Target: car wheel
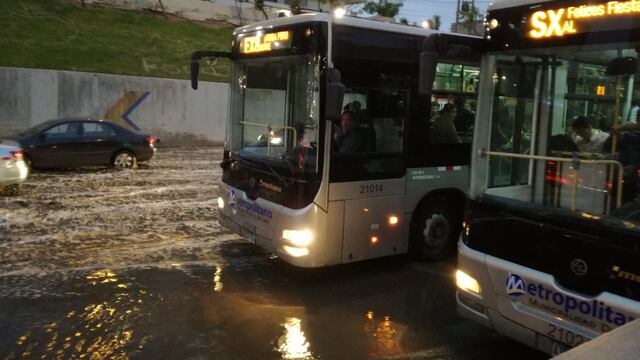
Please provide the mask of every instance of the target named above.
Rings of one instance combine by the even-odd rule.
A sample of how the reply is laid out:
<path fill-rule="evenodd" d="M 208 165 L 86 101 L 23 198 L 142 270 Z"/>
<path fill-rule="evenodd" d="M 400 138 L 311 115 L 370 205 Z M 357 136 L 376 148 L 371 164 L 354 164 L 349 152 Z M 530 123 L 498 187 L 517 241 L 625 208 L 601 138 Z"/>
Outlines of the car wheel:
<path fill-rule="evenodd" d="M 442 199 L 433 199 L 428 201 L 418 212 L 412 227 L 411 233 L 411 237 L 414 253 L 420 260 L 433 261 L 441 260 L 454 254 L 461 227 L 459 217 L 451 204 Z"/>
<path fill-rule="evenodd" d="M 118 151 L 113 157 L 112 163 L 113 167 L 120 169 L 131 169 L 137 167 L 137 160 L 136 156 L 132 153 L 128 151 Z"/>

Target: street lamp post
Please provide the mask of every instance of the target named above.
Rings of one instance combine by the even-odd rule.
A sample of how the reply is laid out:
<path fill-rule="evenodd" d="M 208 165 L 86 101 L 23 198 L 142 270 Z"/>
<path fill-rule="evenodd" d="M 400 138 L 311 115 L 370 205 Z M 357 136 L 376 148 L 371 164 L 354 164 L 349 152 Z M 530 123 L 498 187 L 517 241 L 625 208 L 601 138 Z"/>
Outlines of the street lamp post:
<path fill-rule="evenodd" d="M 460 7 L 461 6 L 460 1 L 462 0 L 457 0 L 456 15 L 455 27 L 455 31 L 453 32 L 458 32 L 459 23 L 459 19 Z"/>

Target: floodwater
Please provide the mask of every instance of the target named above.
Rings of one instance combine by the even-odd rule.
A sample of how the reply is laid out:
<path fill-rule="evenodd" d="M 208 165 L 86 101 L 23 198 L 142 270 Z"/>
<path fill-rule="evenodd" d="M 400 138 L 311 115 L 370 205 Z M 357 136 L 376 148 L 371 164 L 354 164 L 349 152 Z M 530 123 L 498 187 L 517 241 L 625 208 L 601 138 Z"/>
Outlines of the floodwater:
<path fill-rule="evenodd" d="M 197 148 L 161 148 L 156 159 L 136 170 L 118 171 L 107 169 L 34 172 L 19 196 L 0 197 L 0 359 L 24 358 L 43 359 L 378 359 L 542 359 L 546 357 L 456 315 L 453 281 L 454 261 L 432 264 L 416 263 L 402 256 L 319 270 L 296 269 L 285 264 L 218 226 L 216 196 L 221 148 Z"/>

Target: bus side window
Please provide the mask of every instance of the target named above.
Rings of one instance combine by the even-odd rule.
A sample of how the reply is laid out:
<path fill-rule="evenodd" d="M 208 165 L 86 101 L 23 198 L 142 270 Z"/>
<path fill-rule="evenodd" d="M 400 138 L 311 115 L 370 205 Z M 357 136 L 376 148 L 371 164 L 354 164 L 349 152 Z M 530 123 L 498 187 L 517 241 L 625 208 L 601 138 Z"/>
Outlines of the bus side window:
<path fill-rule="evenodd" d="M 348 118 L 334 128 L 334 140 L 338 148 L 333 148 L 339 153 L 401 153 L 403 149 L 403 130 L 405 119 L 407 98 L 408 94 L 404 91 L 385 89 L 352 89 L 345 94 L 345 103 L 343 117 Z"/>
<path fill-rule="evenodd" d="M 458 143 L 471 144 L 475 119 L 476 100 L 477 96 L 476 89 L 477 82 L 479 78 L 479 67 L 461 64 L 439 63 L 436 70 L 436 76 L 433 87 L 433 93 L 431 101 L 431 130 L 429 136 L 431 143 L 451 143 L 450 136 L 446 135 L 447 131 L 443 131 L 442 124 L 437 124 L 436 119 L 447 115 L 441 113 L 446 104 L 453 104 L 456 112 L 454 116 L 453 125 L 458 138 Z"/>

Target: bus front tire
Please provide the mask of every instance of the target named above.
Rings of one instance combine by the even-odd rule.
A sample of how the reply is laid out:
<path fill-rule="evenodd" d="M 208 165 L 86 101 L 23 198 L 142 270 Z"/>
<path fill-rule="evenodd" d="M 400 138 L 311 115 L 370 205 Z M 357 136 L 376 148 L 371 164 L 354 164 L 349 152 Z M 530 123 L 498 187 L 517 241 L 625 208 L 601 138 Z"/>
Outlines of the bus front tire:
<path fill-rule="evenodd" d="M 439 261 L 451 256 L 455 253 L 457 239 L 461 229 L 459 217 L 449 201 L 448 203 L 445 198 L 428 200 L 419 211 L 413 225 L 411 237 L 414 253 L 418 259 L 425 261 Z"/>

